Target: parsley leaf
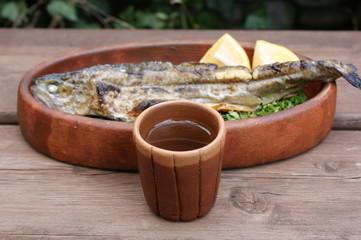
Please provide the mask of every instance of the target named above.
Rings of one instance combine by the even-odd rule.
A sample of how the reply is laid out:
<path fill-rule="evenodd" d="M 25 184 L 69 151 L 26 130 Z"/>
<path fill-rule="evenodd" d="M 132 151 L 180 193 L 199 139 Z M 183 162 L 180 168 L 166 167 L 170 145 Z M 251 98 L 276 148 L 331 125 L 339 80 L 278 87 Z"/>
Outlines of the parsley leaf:
<path fill-rule="evenodd" d="M 261 104 L 261 105 L 258 109 L 251 113 L 245 112 L 239 112 L 233 111 L 225 112 L 221 113 L 221 114 L 225 121 L 230 120 L 235 120 L 248 118 L 257 116 L 261 116 L 291 108 L 304 102 L 307 100 L 307 97 L 304 89 L 300 89 L 302 90 L 299 90 L 298 95 L 288 98 L 281 100 L 276 100 L 272 102 L 265 105 Z"/>

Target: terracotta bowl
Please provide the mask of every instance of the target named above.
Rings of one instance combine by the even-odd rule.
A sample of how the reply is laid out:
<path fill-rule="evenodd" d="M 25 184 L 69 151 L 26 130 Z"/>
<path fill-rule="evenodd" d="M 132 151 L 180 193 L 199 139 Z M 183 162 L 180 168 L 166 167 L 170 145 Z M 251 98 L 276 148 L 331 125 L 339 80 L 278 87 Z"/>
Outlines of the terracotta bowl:
<path fill-rule="evenodd" d="M 111 45 L 71 52 L 44 62 L 36 66 L 26 73 L 19 86 L 18 93 L 18 119 L 21 131 L 27 141 L 39 151 L 55 159 L 73 164 L 91 167 L 114 170 L 137 170 L 136 152 L 132 138 L 132 123 L 119 122 L 72 115 L 48 108 L 33 97 L 30 91 L 30 86 L 33 79 L 41 75 L 75 70 L 99 64 L 148 61 L 153 60 L 170 61 L 176 64 L 186 61 L 198 61 L 214 41 L 203 40 L 193 41 L 173 41 L 138 43 Z M 310 99 L 302 104 L 290 109 L 269 115 L 241 120 L 227 121 L 226 126 L 227 134 L 222 169 L 251 166 L 288 158 L 303 152 L 313 147 L 326 137 L 332 126 L 335 111 L 336 99 L 336 85 L 332 83 L 325 84 L 315 83 L 306 88 L 306 93 Z M 241 43 L 248 55 L 252 59 L 254 45 L 249 43 Z M 299 55 L 303 60 L 308 58 Z"/>

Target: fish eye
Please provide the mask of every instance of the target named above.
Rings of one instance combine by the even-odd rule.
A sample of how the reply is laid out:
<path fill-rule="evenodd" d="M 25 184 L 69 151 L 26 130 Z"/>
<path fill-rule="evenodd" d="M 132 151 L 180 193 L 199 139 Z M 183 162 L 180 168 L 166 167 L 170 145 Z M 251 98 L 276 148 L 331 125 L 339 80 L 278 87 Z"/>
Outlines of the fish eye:
<path fill-rule="evenodd" d="M 58 88 L 56 85 L 49 85 L 48 87 L 48 91 L 51 93 L 53 93 L 57 92 Z"/>

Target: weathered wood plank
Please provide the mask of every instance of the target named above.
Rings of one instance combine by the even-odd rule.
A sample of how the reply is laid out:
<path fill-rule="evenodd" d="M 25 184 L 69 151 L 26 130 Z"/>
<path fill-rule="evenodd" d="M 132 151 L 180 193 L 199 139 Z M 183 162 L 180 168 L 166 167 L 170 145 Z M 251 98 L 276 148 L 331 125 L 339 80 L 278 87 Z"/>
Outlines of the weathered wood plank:
<path fill-rule="evenodd" d="M 22 77 L 30 68 L 47 59 L 72 50 L 110 44 L 144 41 L 149 41 L 179 39 L 218 39 L 225 31 L 218 30 L 196 31 L 191 30 L 185 31 L 169 30 L 165 31 L 143 30 L 69 30 L 19 29 L 15 30 L 5 29 L 0 29 L 0 82 L 2 86 L 0 93 L 2 100 L 0 104 L 0 123 L 17 123 L 16 114 L 16 97 L 18 84 Z M 343 62 L 350 63 L 361 69 L 361 60 L 360 55 L 361 51 L 360 32 L 342 31 L 325 32 L 321 31 L 247 31 L 231 30 L 229 31 L 238 41 L 255 42 L 258 38 L 284 45 L 297 52 L 315 59 L 338 59 Z M 354 117 L 361 119 L 361 111 L 358 105 L 361 99 L 361 93 L 341 79 L 339 81 L 335 128 L 343 128 L 360 129 L 360 121 L 355 121 Z M 347 117 L 353 114 L 351 120 Z"/>
<path fill-rule="evenodd" d="M 0 174 L 0 235 L 6 239 L 26 238 L 92 238 L 96 239 L 113 238 L 137 239 L 141 238 L 160 239 L 193 239 L 238 239 L 242 237 L 248 239 L 361 239 L 361 171 L 360 148 L 361 131 L 331 131 L 328 137 L 319 145 L 307 152 L 292 158 L 270 164 L 248 168 L 223 171 L 216 205 L 208 215 L 193 222 L 183 223 L 170 222 L 154 216 L 145 203 L 137 173 L 116 172 L 93 169 L 71 165 L 53 160 L 39 153 L 24 141 L 17 126 L 4 126 L 0 127 Z"/>

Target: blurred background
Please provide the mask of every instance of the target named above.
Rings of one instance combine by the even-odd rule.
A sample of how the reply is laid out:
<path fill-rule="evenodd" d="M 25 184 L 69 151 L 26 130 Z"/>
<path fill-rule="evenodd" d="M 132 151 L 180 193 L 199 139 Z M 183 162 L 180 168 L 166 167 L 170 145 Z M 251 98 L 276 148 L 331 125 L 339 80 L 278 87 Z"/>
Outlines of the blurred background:
<path fill-rule="evenodd" d="M 274 0 L 269 1 L 255 0 L 124 0 L 12 0 L 0 0 L 0 27 L 5 28 L 96 28 L 137 29 L 248 29 L 252 30 L 269 29 L 320 30 L 361 30 L 361 0 Z"/>

